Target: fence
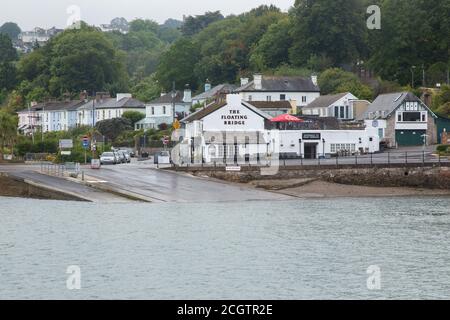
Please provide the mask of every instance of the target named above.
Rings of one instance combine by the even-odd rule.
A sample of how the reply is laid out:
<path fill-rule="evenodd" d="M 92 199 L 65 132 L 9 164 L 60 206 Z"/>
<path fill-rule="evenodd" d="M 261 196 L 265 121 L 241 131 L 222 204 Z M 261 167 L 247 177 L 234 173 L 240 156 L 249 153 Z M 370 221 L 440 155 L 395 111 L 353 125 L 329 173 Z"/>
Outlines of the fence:
<path fill-rule="evenodd" d="M 42 173 L 50 175 L 63 177 L 67 174 L 68 175 L 73 175 L 77 176 L 80 172 L 80 164 L 78 163 L 74 163 L 56 164 L 48 162 L 41 162 L 41 169 L 40 167 L 41 173 Z"/>
<path fill-rule="evenodd" d="M 322 166 L 334 167 L 349 166 L 355 167 L 362 166 L 377 166 L 384 167 L 405 165 L 416 166 L 450 166 L 450 156 L 443 156 L 424 151 L 406 152 L 395 152 L 375 153 L 362 155 L 358 154 L 345 156 L 336 154 L 334 155 L 327 154 L 309 155 L 304 155 L 295 157 L 275 159 L 270 159 L 265 155 L 261 155 L 259 161 L 255 159 L 250 160 L 243 158 L 230 158 L 210 163 L 184 163 L 176 167 L 219 167 L 236 166 L 259 167 L 278 166 L 282 167 L 297 166 L 313 167 Z"/>

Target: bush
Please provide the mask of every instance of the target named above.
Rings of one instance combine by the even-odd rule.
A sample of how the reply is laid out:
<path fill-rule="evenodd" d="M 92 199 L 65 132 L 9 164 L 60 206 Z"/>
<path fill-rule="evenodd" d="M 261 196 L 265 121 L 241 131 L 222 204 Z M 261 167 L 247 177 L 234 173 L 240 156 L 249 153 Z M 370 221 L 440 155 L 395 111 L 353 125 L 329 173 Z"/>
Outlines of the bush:
<path fill-rule="evenodd" d="M 447 153 L 449 151 L 450 147 L 450 145 L 440 145 L 437 147 L 437 151 L 440 153 Z"/>

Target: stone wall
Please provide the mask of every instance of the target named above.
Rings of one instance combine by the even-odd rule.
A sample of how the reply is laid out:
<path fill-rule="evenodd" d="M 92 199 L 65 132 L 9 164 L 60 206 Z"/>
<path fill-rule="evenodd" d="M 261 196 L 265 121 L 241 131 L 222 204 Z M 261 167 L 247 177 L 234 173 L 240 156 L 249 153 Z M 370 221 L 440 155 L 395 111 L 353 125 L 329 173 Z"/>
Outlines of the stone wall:
<path fill-rule="evenodd" d="M 248 169 L 241 172 L 226 172 L 223 170 L 207 170 L 209 169 L 190 171 L 190 173 L 197 176 L 206 176 L 232 182 L 245 183 L 257 180 L 302 179 L 319 179 L 325 181 L 351 185 L 371 186 L 382 187 L 415 187 L 435 189 L 450 189 L 450 168 L 437 166 L 431 167 L 419 167 L 411 165 L 407 166 L 403 165 L 389 168 L 384 167 L 334 168 L 319 168 L 313 169 L 297 168 L 281 169 L 276 175 L 268 176 L 261 175 L 261 172 L 255 168 L 252 170 Z"/>
<path fill-rule="evenodd" d="M 16 178 L 10 177 L 4 173 L 0 173 L 0 196 L 11 197 L 15 197 L 37 199 L 57 200 L 78 201 L 82 201 L 75 197 L 62 193 L 49 190 L 28 184 L 24 180 Z"/>

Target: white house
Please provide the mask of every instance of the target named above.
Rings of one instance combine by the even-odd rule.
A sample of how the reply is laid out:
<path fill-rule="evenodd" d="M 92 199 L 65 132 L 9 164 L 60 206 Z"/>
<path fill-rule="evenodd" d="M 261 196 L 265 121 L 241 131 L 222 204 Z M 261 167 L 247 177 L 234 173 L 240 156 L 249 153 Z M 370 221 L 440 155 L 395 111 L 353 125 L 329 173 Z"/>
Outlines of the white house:
<path fill-rule="evenodd" d="M 358 130 L 320 130 L 316 129 L 304 130 L 275 130 L 270 115 L 253 106 L 251 102 L 243 101 L 240 95 L 227 95 L 227 101 L 211 104 L 205 108 L 201 109 L 182 120 L 185 125 L 185 132 L 183 142 L 175 153 L 180 155 L 184 162 L 201 163 L 222 162 L 231 163 L 253 163 L 274 155 L 313 159 L 343 152 L 349 154 L 375 152 L 379 151 L 379 139 L 376 129 L 369 127 Z"/>
<path fill-rule="evenodd" d="M 355 118 L 355 111 L 352 102 L 359 99 L 351 93 L 347 92 L 338 94 L 321 96 L 319 97 L 302 109 L 302 113 L 305 115 L 313 115 L 321 117 L 334 117 L 341 120 L 350 120 Z"/>
<path fill-rule="evenodd" d="M 295 101 L 298 107 L 305 107 L 320 96 L 320 89 L 317 83 L 317 76 L 312 76 L 311 78 L 295 77 L 287 77 L 265 76 L 258 74 L 256 74 L 253 81 L 248 82 L 249 79 L 245 78 L 241 79 L 241 87 L 235 90 L 235 92 L 240 94 L 242 100 L 251 102 L 252 101 Z"/>
<path fill-rule="evenodd" d="M 73 101 L 54 101 L 36 104 L 29 108 L 18 113 L 19 117 L 19 130 L 29 133 L 33 130 L 39 129 L 45 132 L 66 131 L 77 126 L 77 109 L 85 102 L 78 100 Z"/>
<path fill-rule="evenodd" d="M 202 93 L 193 97 L 192 99 L 192 103 L 193 105 L 200 104 L 206 104 L 213 101 L 221 98 L 225 98 L 226 95 L 232 93 L 237 87 L 233 85 L 229 84 L 221 84 L 211 88 L 211 84 L 207 83 L 205 85 L 205 91 Z"/>
<path fill-rule="evenodd" d="M 131 94 L 117 94 L 116 98 L 100 98 L 88 101 L 78 108 L 78 116 L 77 121 L 78 125 L 93 126 L 99 121 L 108 120 L 115 118 L 120 118 L 127 111 L 136 111 L 145 114 L 145 104 L 138 100 L 132 98 Z"/>
<path fill-rule="evenodd" d="M 146 118 L 135 124 L 135 130 L 156 128 L 162 124 L 166 124 L 170 125 L 177 119 L 182 119 L 190 114 L 190 110 L 192 105 L 192 93 L 190 89 L 185 89 L 184 92 L 178 91 L 174 91 L 167 94 L 163 94 L 159 97 L 146 105 Z"/>

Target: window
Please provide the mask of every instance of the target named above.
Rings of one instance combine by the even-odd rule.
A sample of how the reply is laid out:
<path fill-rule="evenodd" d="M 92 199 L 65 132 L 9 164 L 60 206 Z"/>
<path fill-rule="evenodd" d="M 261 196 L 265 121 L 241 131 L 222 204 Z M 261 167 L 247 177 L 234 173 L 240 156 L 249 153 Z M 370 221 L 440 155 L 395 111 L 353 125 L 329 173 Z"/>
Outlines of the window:
<path fill-rule="evenodd" d="M 285 101 L 286 99 L 286 95 L 285 94 L 281 94 L 280 97 L 280 101 Z"/>
<path fill-rule="evenodd" d="M 302 102 L 305 103 L 307 102 L 307 97 L 306 96 L 302 96 Z"/>
<path fill-rule="evenodd" d="M 384 129 L 383 128 L 379 128 L 378 131 L 379 138 L 382 139 L 384 138 Z"/>
<path fill-rule="evenodd" d="M 267 96 L 266 100 L 267 98 L 267 102 L 271 102 L 272 100 L 271 96 Z"/>
<path fill-rule="evenodd" d="M 337 118 L 339 118 L 339 108 L 340 107 L 336 106 L 333 108 L 335 109 L 334 113 L 334 117 Z"/>
<path fill-rule="evenodd" d="M 110 111 L 109 109 L 108 114 L 109 120 L 111 117 L 111 109 Z"/>
<path fill-rule="evenodd" d="M 104 110 L 103 109 L 102 114 L 103 119 L 107 118 L 106 117 L 106 111 Z"/>
<path fill-rule="evenodd" d="M 151 115 L 155 115 L 155 107 L 151 107 Z"/>
<path fill-rule="evenodd" d="M 248 101 L 252 101 L 252 95 L 249 95 L 248 97 Z"/>
<path fill-rule="evenodd" d="M 403 112 L 403 121 L 406 122 L 420 122 L 422 118 L 420 112 Z"/>
<path fill-rule="evenodd" d="M 345 107 L 341 106 L 340 109 L 340 118 L 343 119 L 345 118 Z"/>
<path fill-rule="evenodd" d="M 163 113 L 165 116 L 167 109 L 166 111 L 166 106 L 163 106 Z"/>
<path fill-rule="evenodd" d="M 346 109 L 345 113 L 346 111 L 346 116 L 345 117 L 346 119 L 350 119 L 350 111 L 349 106 L 346 106 L 345 109 Z"/>
<path fill-rule="evenodd" d="M 427 121 L 426 118 L 426 114 L 424 113 L 422 113 L 422 122 L 426 122 Z"/>
<path fill-rule="evenodd" d="M 398 115 L 398 122 L 402 122 L 402 115 L 400 112 Z"/>

